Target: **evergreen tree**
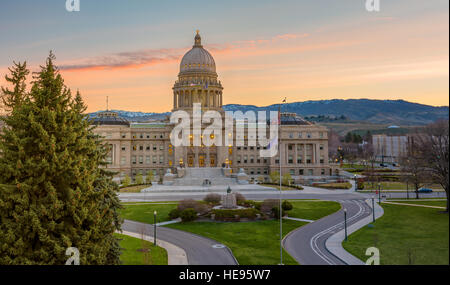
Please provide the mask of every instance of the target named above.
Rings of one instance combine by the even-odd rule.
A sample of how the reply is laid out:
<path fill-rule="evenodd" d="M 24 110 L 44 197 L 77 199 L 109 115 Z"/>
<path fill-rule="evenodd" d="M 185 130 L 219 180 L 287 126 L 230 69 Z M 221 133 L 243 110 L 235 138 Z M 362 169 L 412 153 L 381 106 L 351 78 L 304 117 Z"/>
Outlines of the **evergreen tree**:
<path fill-rule="evenodd" d="M 29 72 L 26 66 L 26 62 L 22 63 L 18 63 L 14 62 L 14 67 L 8 68 L 12 76 L 5 75 L 5 81 L 13 85 L 13 89 L 11 90 L 7 88 L 1 87 L 1 102 L 5 110 L 9 112 L 13 110 L 15 106 L 20 105 L 25 99 L 27 95 L 26 92 L 26 79 Z"/>
<path fill-rule="evenodd" d="M 80 253 L 80 264 L 118 264 L 120 253 L 118 241 L 113 234 L 120 229 L 121 222 L 117 212 L 120 205 L 117 194 L 118 186 L 112 180 L 112 174 L 104 168 L 107 149 L 93 133 L 88 119 L 83 113 L 86 109 L 79 93 L 73 98 L 70 91 L 65 86 L 62 78 L 54 64 L 54 57 L 51 52 L 45 64 L 34 77 L 34 82 L 28 97 L 21 93 L 16 97 L 25 98 L 19 104 L 15 103 L 11 114 L 4 119 L 6 126 L 0 138 L 0 264 L 64 264 L 68 258 L 65 254 L 67 248 L 76 247 Z"/>

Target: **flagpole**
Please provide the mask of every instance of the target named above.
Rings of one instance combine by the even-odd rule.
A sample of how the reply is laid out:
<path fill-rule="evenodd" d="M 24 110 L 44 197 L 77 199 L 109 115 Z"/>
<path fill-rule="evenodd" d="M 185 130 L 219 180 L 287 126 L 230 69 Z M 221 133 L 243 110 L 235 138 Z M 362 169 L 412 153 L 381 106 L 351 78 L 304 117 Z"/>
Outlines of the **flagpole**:
<path fill-rule="evenodd" d="M 282 233 L 282 176 L 281 171 L 282 173 L 281 158 L 281 125 L 282 127 L 281 120 L 281 103 L 279 106 L 279 140 L 278 145 L 279 151 L 279 181 L 280 185 L 279 194 L 279 209 L 280 229 L 280 265 L 283 265 L 283 255 L 282 248 L 283 250 L 282 243 L 283 236 Z M 285 99 L 282 101 L 284 102 L 287 100 Z"/>

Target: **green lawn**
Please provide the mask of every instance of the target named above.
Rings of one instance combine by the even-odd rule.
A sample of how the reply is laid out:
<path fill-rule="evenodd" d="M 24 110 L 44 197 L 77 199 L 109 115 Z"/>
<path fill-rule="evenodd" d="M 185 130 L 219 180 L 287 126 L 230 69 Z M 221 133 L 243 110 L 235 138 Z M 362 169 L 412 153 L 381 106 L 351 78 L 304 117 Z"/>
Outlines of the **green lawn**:
<path fill-rule="evenodd" d="M 348 182 L 343 182 L 345 183 L 332 183 L 316 184 L 318 185 L 313 184 L 313 187 L 328 189 L 342 189 L 347 190 L 345 189 L 350 189 L 352 188 L 352 184 Z"/>
<path fill-rule="evenodd" d="M 123 265 L 168 265 L 168 258 L 167 253 L 165 249 L 154 245 L 150 242 L 136 238 L 120 234 L 114 234 L 121 239 L 120 244 L 121 249 L 122 247 L 122 253 L 120 258 Z M 147 251 L 144 254 L 143 249 Z"/>
<path fill-rule="evenodd" d="M 150 183 L 149 185 L 142 185 L 132 186 L 121 188 L 120 188 L 119 192 L 124 193 L 140 193 L 143 189 L 151 187 Z"/>
<path fill-rule="evenodd" d="M 282 185 L 282 191 L 302 190 L 303 189 L 300 189 L 293 187 Z M 275 188 L 273 189 L 279 190 L 279 185 L 269 184 L 260 184 L 261 186 Z"/>
<path fill-rule="evenodd" d="M 238 261 L 242 265 L 278 265 L 280 260 L 279 235 L 279 222 L 274 220 L 263 221 L 232 223 L 200 222 L 183 223 L 167 225 L 168 227 L 194 233 L 203 236 L 213 239 L 229 247 Z M 283 236 L 306 223 L 289 220 L 283 220 Z M 297 263 L 287 252 L 283 250 L 284 259 L 283 263 L 293 265 Z"/>
<path fill-rule="evenodd" d="M 341 209 L 341 205 L 339 203 L 332 201 L 309 201 L 293 200 L 289 200 L 294 206 L 292 210 L 288 212 L 288 216 L 291 217 L 312 220 L 317 220 L 321 218 L 329 215 Z"/>
<path fill-rule="evenodd" d="M 414 186 L 410 184 L 409 185 L 409 186 L 405 183 L 401 182 L 383 181 L 385 182 L 380 182 L 382 191 L 383 190 L 407 190 L 407 185 L 411 193 L 415 191 L 413 188 Z M 378 183 L 373 183 L 373 186 L 371 182 L 364 182 L 364 190 L 377 190 L 378 188 Z M 430 185 L 424 186 L 427 188 L 438 189 L 442 189 L 441 185 L 437 185 L 433 184 L 434 185 Z"/>
<path fill-rule="evenodd" d="M 435 206 L 442 207 L 446 207 L 446 200 L 436 201 L 414 201 L 413 199 L 409 199 L 409 200 L 396 201 L 392 201 L 392 202 L 397 203 L 414 204 L 420 205 Z"/>
<path fill-rule="evenodd" d="M 156 203 L 130 204 L 124 204 L 124 209 L 121 209 L 120 213 L 122 218 L 150 224 L 154 224 L 154 211 L 157 210 L 157 222 L 161 222 L 170 220 L 168 216 L 169 212 L 177 207 L 177 203 L 176 202 L 165 204 L 161 204 L 165 202 L 160 202 L 160 204 Z"/>
<path fill-rule="evenodd" d="M 382 204 L 385 213 L 380 219 L 376 221 L 373 228 L 365 227 L 349 236 L 349 241 L 342 243 L 345 249 L 362 260 L 368 260 L 365 254 L 366 248 L 374 246 L 380 250 L 380 263 L 386 265 L 405 265 L 409 264 L 424 265 L 440 264 L 445 265 L 449 265 L 449 218 L 448 214 L 443 214 L 439 209 L 394 205 L 386 204 Z"/>

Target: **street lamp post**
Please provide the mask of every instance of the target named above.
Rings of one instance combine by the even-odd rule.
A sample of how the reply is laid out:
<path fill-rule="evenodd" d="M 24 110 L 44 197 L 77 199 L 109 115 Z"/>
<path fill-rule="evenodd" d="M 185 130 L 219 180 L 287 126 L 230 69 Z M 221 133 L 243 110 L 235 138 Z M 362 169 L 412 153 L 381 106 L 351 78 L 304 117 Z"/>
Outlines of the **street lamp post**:
<path fill-rule="evenodd" d="M 355 173 L 354 177 L 355 185 L 355 190 L 354 188 L 355 192 L 358 190 L 357 183 L 357 176 Z"/>
<path fill-rule="evenodd" d="M 374 198 L 372 198 L 372 210 L 373 218 L 373 222 L 375 222 L 375 213 L 374 202 Z"/>
<path fill-rule="evenodd" d="M 378 194 L 379 198 L 378 196 L 379 200 L 379 203 L 381 203 L 381 185 L 382 184 L 378 183 Z"/>
<path fill-rule="evenodd" d="M 154 214 L 154 244 L 156 247 L 156 238 L 157 240 L 156 235 L 157 237 L 156 228 L 156 220 L 157 212 L 155 209 Z"/>
<path fill-rule="evenodd" d="M 347 232 L 347 209 L 344 209 L 344 221 L 345 237 L 345 241 L 349 240 L 348 239 Z"/>

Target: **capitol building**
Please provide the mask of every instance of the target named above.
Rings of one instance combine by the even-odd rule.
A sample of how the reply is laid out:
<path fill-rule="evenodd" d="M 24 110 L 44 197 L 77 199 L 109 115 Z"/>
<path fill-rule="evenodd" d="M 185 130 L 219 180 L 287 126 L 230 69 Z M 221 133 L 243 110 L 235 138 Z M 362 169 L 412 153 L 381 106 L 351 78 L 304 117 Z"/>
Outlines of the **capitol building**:
<path fill-rule="evenodd" d="M 244 170 L 250 179 L 269 180 L 270 173 L 281 170 L 282 174 L 289 173 L 294 180 L 301 181 L 312 177 L 319 178 L 334 175 L 336 170 L 329 162 L 328 153 L 328 131 L 325 127 L 311 123 L 292 113 L 282 113 L 280 131 L 280 153 L 270 158 L 260 157 L 260 150 L 264 148 L 258 145 L 252 146 L 247 144 L 248 139 L 247 135 L 243 137 L 236 136 L 235 127 L 234 133 L 228 135 L 233 137 L 233 144 L 224 146 L 172 146 L 170 138 L 171 132 L 175 125 L 168 118 L 164 120 L 145 122 L 130 122 L 120 117 L 115 112 L 106 111 L 100 113 L 92 120 L 92 124 L 96 126 L 94 132 L 102 137 L 110 148 L 110 152 L 107 158 L 108 168 L 118 173 L 116 179 L 121 179 L 126 175 L 133 177 L 140 173 L 145 176 L 149 171 L 153 171 L 155 180 L 161 179 L 168 171 L 179 177 L 183 176 L 184 170 L 204 168 L 227 170 L 227 175 L 231 177 Z M 185 54 L 181 61 L 178 77 L 173 86 L 173 97 L 167 100 L 173 100 L 173 108 L 172 112 L 182 110 L 192 115 L 193 104 L 197 103 L 201 104 L 203 113 L 212 109 L 224 115 L 223 104 L 224 87 L 218 77 L 214 58 L 202 45 L 201 37 L 197 31 L 192 49 Z M 236 140 L 242 140 L 244 146 L 236 146 Z"/>

